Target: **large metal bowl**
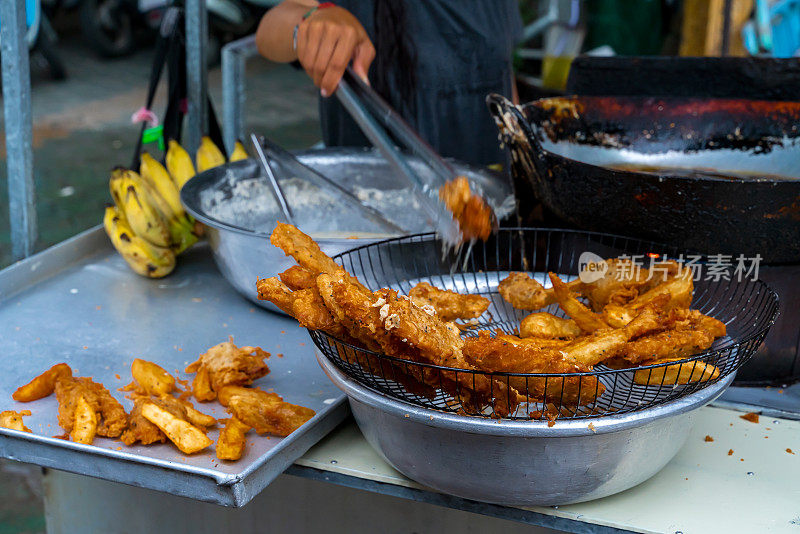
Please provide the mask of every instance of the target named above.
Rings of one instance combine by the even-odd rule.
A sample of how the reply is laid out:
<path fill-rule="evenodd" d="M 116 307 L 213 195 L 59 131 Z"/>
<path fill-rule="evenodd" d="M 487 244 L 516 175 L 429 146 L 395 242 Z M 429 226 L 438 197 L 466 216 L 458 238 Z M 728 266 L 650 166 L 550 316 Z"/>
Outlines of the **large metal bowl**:
<path fill-rule="evenodd" d="M 255 285 L 257 279 L 276 275 L 295 263 L 269 243 L 269 235 L 281 215 L 270 193 L 265 193 L 252 207 L 275 206 L 274 210 L 259 211 L 255 217 L 250 209 L 220 210 L 221 204 L 236 202 L 240 186 L 267 180 L 256 160 L 250 159 L 224 165 L 199 174 L 190 180 L 181 190 L 181 199 L 188 212 L 207 227 L 207 234 L 218 269 L 238 292 L 261 307 L 280 312 L 272 303 L 257 300 Z M 353 192 L 372 190 L 389 193 L 396 201 L 389 198 L 381 209 L 388 218 L 413 233 L 430 231 L 422 216 L 418 216 L 409 205 L 410 193 L 405 194 L 402 183 L 391 166 L 375 150 L 356 148 L 337 148 L 305 151 L 296 154 L 301 161 Z M 315 207 L 307 203 L 302 206 L 294 205 L 291 197 L 287 199 L 297 215 L 303 216 L 303 210 L 314 219 L 312 228 L 299 227 L 314 238 L 324 252 L 331 256 L 390 236 L 371 233 L 347 207 L 341 206 L 336 210 L 309 214 Z M 503 179 L 490 171 L 451 161 L 457 173 L 467 177 L 473 185 L 478 187 L 490 202 L 499 207 L 511 194 L 510 189 Z M 419 174 L 431 172 L 419 160 L 410 157 L 409 162 Z M 278 178 L 288 196 L 287 181 L 292 178 L 291 174 L 278 172 Z M 331 235 L 329 229 L 338 228 L 337 235 Z"/>
<path fill-rule="evenodd" d="M 685 443 L 694 421 L 695 410 L 719 396 L 733 379 L 733 375 L 692 395 L 650 409 L 618 416 L 607 416 L 581 421 L 558 421 L 550 428 L 546 422 L 499 421 L 487 418 L 461 416 L 423 408 L 390 399 L 352 381 L 318 351 L 318 361 L 329 378 L 347 395 L 356 422 L 367 440 L 388 463 L 408 477 L 433 489 L 469 499 L 510 506 L 559 505 L 586 501 L 621 492 L 646 480 L 663 468 Z"/>

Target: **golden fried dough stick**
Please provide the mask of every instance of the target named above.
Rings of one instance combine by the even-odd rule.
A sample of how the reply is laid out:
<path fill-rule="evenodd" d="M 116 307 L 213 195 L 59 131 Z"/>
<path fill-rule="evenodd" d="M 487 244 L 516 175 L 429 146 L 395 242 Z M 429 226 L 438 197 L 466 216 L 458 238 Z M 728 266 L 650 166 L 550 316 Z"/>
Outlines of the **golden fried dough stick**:
<path fill-rule="evenodd" d="M 40 375 L 36 377 L 27 384 L 18 388 L 12 395 L 13 399 L 20 402 L 28 402 L 40 399 L 48 396 L 54 392 L 56 383 L 60 378 L 72 378 L 72 369 L 65 363 L 60 363 L 55 365 Z"/>
<path fill-rule="evenodd" d="M 167 437 L 171 441 L 185 454 L 193 454 L 207 447 L 213 443 L 202 430 L 149 401 L 144 403 L 141 410 L 142 416 L 158 427 Z"/>
<path fill-rule="evenodd" d="M 630 339 L 653 331 L 660 330 L 665 319 L 653 306 L 647 306 L 631 322 L 622 328 L 600 330 L 591 335 L 579 338 L 559 349 L 563 355 L 583 365 L 592 366 L 616 356 L 623 350 Z"/>
<path fill-rule="evenodd" d="M 409 291 L 409 295 L 414 303 L 420 307 L 431 305 L 441 320 L 449 322 L 458 319 L 466 320 L 479 318 L 490 306 L 490 300 L 479 295 L 469 294 L 460 294 L 456 292 L 437 288 L 426 282 L 420 282 Z"/>
<path fill-rule="evenodd" d="M 556 274 L 551 272 L 549 277 L 553 286 L 553 293 L 554 297 L 564 312 L 571 317 L 580 329 L 589 333 L 608 328 L 608 324 L 604 321 L 599 314 L 595 314 L 573 296 L 570 292 L 568 287 Z"/>
<path fill-rule="evenodd" d="M 605 260 L 606 269 L 601 278 L 590 283 L 584 283 L 579 292 L 589 300 L 593 311 L 597 312 L 602 311 L 603 307 L 610 303 L 624 305 L 646 291 L 665 281 L 665 276 L 671 276 L 678 272 L 679 266 L 675 261 L 661 262 L 651 270 L 639 266 L 629 259 L 612 258 Z M 584 269 L 584 273 L 589 273 L 595 264 L 590 264 Z"/>
<path fill-rule="evenodd" d="M 553 288 L 545 288 L 537 281 L 531 278 L 528 274 L 519 272 L 513 272 L 498 284 L 498 291 L 504 299 L 517 309 L 534 311 L 540 309 L 556 302 L 553 292 Z M 570 291 L 580 291 L 583 284 L 578 278 L 566 284 Z"/>
<path fill-rule="evenodd" d="M 481 197 L 471 192 L 469 182 L 464 176 L 459 176 L 443 184 L 439 190 L 439 198 L 452 214 L 454 219 L 458 222 L 463 239 L 467 241 L 474 239 L 487 240 L 496 224 L 496 218 L 492 210 Z"/>
<path fill-rule="evenodd" d="M 280 280 L 292 290 L 301 290 L 316 287 L 316 279 L 317 273 L 296 264 L 280 274 Z"/>
<path fill-rule="evenodd" d="M 521 338 L 539 338 L 552 339 L 556 338 L 571 339 L 580 336 L 583 332 L 574 320 L 565 318 L 558 317 L 546 312 L 537 312 L 527 316 L 521 321 L 519 329 Z"/>
<path fill-rule="evenodd" d="M 175 378 L 157 364 L 137 358 L 133 362 L 131 366 L 131 372 L 134 382 L 121 389 L 125 391 L 134 391 L 138 394 L 158 396 L 167 395 L 176 389 L 175 384 Z"/>
<path fill-rule="evenodd" d="M 617 328 L 630 322 L 639 311 L 652 302 L 664 301 L 661 307 L 666 311 L 673 309 L 684 309 L 690 306 L 693 295 L 693 275 L 690 269 L 686 268 L 679 271 L 665 282 L 660 283 L 634 299 L 625 305 L 609 304 L 605 306 L 602 314 L 605 321 L 613 327 Z M 663 295 L 668 297 L 665 301 Z"/>
<path fill-rule="evenodd" d="M 696 310 L 680 309 L 673 309 L 664 325 L 665 330 L 639 337 L 629 342 L 618 355 L 631 363 L 671 359 L 681 359 L 708 349 L 713 343 L 716 338 L 724 336 L 726 332 L 725 324 Z"/>
<path fill-rule="evenodd" d="M 105 437 L 119 437 L 128 425 L 127 415 L 123 407 L 109 392 L 102 384 L 93 382 L 90 378 L 83 377 L 61 378 L 56 383 L 55 391 L 59 406 L 58 417 L 59 425 L 69 433 L 72 433 L 76 420 L 76 413 L 80 399 L 83 398 L 86 404 L 96 413 L 97 421 L 96 434 Z"/>
<path fill-rule="evenodd" d="M 531 373 L 573 373 L 591 371 L 591 367 L 583 365 L 564 357 L 558 349 L 537 347 L 518 337 L 504 334 L 493 337 L 486 331 L 481 331 L 479 336 L 465 339 L 464 352 L 465 357 L 478 368 L 490 372 Z M 603 393 L 604 389 L 595 376 L 555 377 L 546 378 L 513 376 L 508 379 L 510 384 L 523 395 L 527 394 L 531 400 L 546 400 L 552 402 L 562 402 L 568 405 L 584 405 L 592 402 Z"/>
<path fill-rule="evenodd" d="M 220 402 L 238 419 L 246 425 L 253 428 L 259 434 L 267 433 L 279 436 L 287 436 L 315 415 L 314 411 L 308 408 L 284 402 L 280 396 L 274 393 L 269 393 L 257 388 L 250 388 L 227 386 L 220 394 Z"/>
<path fill-rule="evenodd" d="M 15 430 L 27 432 L 33 432 L 23 424 L 23 417 L 32 415 L 29 410 L 23 410 L 19 412 L 10 410 L 0 412 L 0 427 Z"/>
<path fill-rule="evenodd" d="M 663 385 L 686 384 L 695 382 L 708 381 L 715 379 L 719 376 L 719 369 L 710 364 L 698 360 L 658 368 L 648 369 L 643 369 L 635 372 L 634 377 L 634 382 L 643 385 Z M 673 358 L 669 359 L 657 360 L 642 363 L 642 365 L 651 365 L 673 361 L 678 361 L 683 358 Z"/>
<path fill-rule="evenodd" d="M 268 300 L 290 315 L 297 319 L 301 326 L 314 330 L 322 330 L 333 336 L 344 339 L 346 333 L 344 329 L 333 317 L 327 309 L 320 295 L 316 285 L 316 276 L 314 280 L 314 287 L 292 291 L 278 278 L 273 278 L 262 279 L 257 282 L 260 300 Z"/>
<path fill-rule="evenodd" d="M 408 297 L 398 297 L 396 291 L 383 289 L 373 293 L 351 284 L 342 276 L 320 275 L 317 279 L 319 289 L 326 306 L 334 316 L 348 331 L 351 336 L 368 346 L 377 344 L 380 351 L 391 356 L 460 369 L 475 369 L 465 359 L 462 353 L 463 341 L 455 324 L 445 322 L 414 304 Z M 511 413 L 518 403 L 518 393 L 499 380 L 492 381 L 483 375 L 466 372 L 460 373 L 432 369 L 421 377 L 413 376 L 435 387 L 446 387 L 449 392 L 471 407 L 493 404 L 497 415 Z"/>
<path fill-rule="evenodd" d="M 216 447 L 216 455 L 218 459 L 234 461 L 240 459 L 243 454 L 246 443 L 246 433 L 250 430 L 249 426 L 243 423 L 234 416 L 233 416 L 225 422 L 225 425 L 220 432 Z"/>
<path fill-rule="evenodd" d="M 226 385 L 247 385 L 269 373 L 269 369 L 263 360 L 271 355 L 258 347 L 238 347 L 233 343 L 232 339 L 219 344 L 211 348 L 186 368 L 186 373 L 198 373 L 193 382 L 192 388 L 196 399 L 200 401 L 214 400 L 216 393 Z"/>
<path fill-rule="evenodd" d="M 267 300 L 289 315 L 293 315 L 292 307 L 295 299 L 292 290 L 288 287 L 277 277 L 270 277 L 272 278 L 260 279 L 256 283 L 258 294 L 258 300 Z"/>
<path fill-rule="evenodd" d="M 282 250 L 287 256 L 291 256 L 302 267 L 317 275 L 322 273 L 331 274 L 340 273 L 347 278 L 350 282 L 363 288 L 356 278 L 347 272 L 331 258 L 321 251 L 318 245 L 308 236 L 295 227 L 291 225 L 278 222 L 270 238 L 271 243 Z"/>
<path fill-rule="evenodd" d="M 83 395 L 78 397 L 75 409 L 73 426 L 70 435 L 73 442 L 85 444 L 92 444 L 97 431 L 97 425 L 98 415 Z"/>

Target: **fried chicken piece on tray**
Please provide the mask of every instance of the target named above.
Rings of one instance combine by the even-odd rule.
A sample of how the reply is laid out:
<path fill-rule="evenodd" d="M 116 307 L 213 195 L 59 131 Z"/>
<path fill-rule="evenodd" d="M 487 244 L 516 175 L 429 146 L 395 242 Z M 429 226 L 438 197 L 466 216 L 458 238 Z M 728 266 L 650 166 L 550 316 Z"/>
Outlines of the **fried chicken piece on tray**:
<path fill-rule="evenodd" d="M 247 385 L 269 373 L 269 369 L 263 360 L 269 357 L 269 353 L 258 347 L 252 347 L 248 346 L 238 347 L 234 344 L 232 338 L 228 342 L 224 342 L 212 347 L 186 368 L 186 373 L 197 373 L 192 384 L 192 390 L 196 399 L 202 402 L 214 400 L 218 392 L 226 385 Z"/>
<path fill-rule="evenodd" d="M 86 377 L 72 377 L 59 379 L 56 383 L 55 391 L 59 406 L 58 415 L 59 426 L 71 434 L 76 427 L 76 423 L 88 418 L 92 418 L 97 422 L 96 435 L 113 438 L 120 436 L 127 426 L 128 422 L 127 415 L 123 407 L 102 384 L 97 383 Z M 88 409 L 92 412 L 94 416 L 89 416 Z"/>
<path fill-rule="evenodd" d="M 11 410 L 8 410 L 0 412 L 0 427 L 15 430 L 27 432 L 32 432 L 29 428 L 24 425 L 23 417 L 32 415 L 29 410 L 23 410 L 19 412 Z"/>
<path fill-rule="evenodd" d="M 460 294 L 454 291 L 439 289 L 426 282 L 420 282 L 409 291 L 409 295 L 414 303 L 420 307 L 428 305 L 434 309 L 441 320 L 449 322 L 458 319 L 466 320 L 479 318 L 490 306 L 490 300 L 479 295 L 469 294 Z"/>
<path fill-rule="evenodd" d="M 483 199 L 471 191 L 469 181 L 464 176 L 459 176 L 443 184 L 439 190 L 439 198 L 445 205 L 459 225 L 464 241 L 475 239 L 486 241 L 491 234 L 496 224 L 496 218 L 493 211 Z"/>

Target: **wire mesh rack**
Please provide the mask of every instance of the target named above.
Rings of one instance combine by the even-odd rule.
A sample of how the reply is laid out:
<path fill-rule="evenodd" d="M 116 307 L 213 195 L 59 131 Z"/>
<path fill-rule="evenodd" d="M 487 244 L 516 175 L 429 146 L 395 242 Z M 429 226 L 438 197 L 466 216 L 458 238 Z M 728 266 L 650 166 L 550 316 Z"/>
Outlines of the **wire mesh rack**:
<path fill-rule="evenodd" d="M 727 335 L 717 339 L 708 350 L 683 359 L 632 368 L 614 368 L 597 364 L 591 372 L 547 374 L 494 372 L 446 367 L 374 352 L 319 331 L 309 332 L 320 351 L 341 370 L 362 385 L 396 399 L 416 405 L 447 412 L 519 420 L 581 419 L 638 411 L 689 395 L 732 374 L 755 352 L 778 315 L 778 296 L 769 286 L 733 266 L 725 267 L 710 261 L 714 257 L 681 254 L 676 248 L 640 240 L 606 234 L 554 229 L 502 229 L 488 241 L 453 253 L 443 253 L 442 245 L 433 234 L 422 234 L 378 242 L 343 253 L 333 258 L 371 289 L 391 288 L 405 295 L 416 284 L 424 281 L 443 289 L 482 295 L 491 301 L 490 307 L 462 337 L 475 336 L 478 329 L 515 334 L 527 312 L 515 309 L 498 295 L 497 286 L 510 272 L 523 271 L 546 286 L 546 273 L 555 272 L 566 281 L 576 278 L 587 258 L 627 257 L 644 263 L 672 258 L 695 270 L 692 308 L 726 323 Z M 542 310 L 564 318 L 564 312 L 554 304 Z M 713 276 L 703 275 L 704 266 Z"/>

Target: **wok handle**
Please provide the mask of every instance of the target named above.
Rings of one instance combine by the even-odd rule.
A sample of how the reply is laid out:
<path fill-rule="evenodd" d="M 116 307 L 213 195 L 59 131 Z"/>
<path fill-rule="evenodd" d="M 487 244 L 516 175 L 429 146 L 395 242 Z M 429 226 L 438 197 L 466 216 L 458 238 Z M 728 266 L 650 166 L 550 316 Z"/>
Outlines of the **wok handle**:
<path fill-rule="evenodd" d="M 501 141 L 509 147 L 515 167 L 521 167 L 522 172 L 529 175 L 528 179 L 534 178 L 543 181 L 547 179 L 547 169 L 546 152 L 540 143 L 536 128 L 525 116 L 520 107 L 501 95 L 493 93 L 486 96 L 486 104 L 499 130 Z M 538 189 L 535 180 L 533 180 L 534 189 Z"/>

